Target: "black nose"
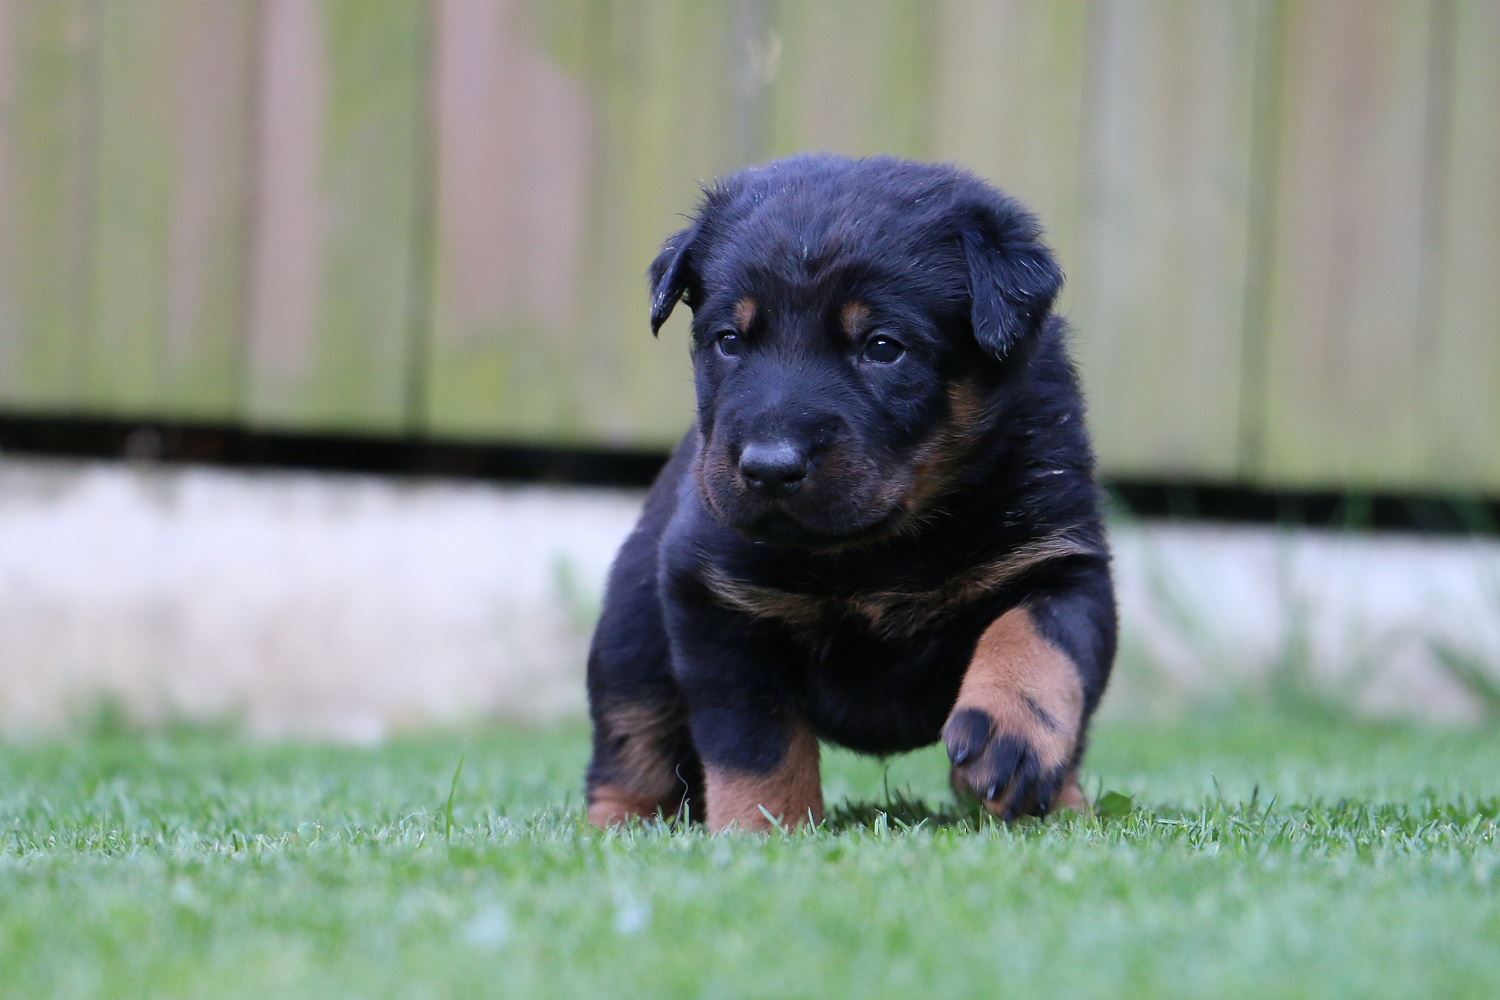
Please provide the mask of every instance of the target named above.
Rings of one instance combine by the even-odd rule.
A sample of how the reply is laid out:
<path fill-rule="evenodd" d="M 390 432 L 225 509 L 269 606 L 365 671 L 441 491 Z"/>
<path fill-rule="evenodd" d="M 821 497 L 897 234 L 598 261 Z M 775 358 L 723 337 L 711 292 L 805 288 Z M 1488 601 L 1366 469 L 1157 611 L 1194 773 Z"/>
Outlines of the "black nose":
<path fill-rule="evenodd" d="M 808 472 L 808 460 L 805 452 L 788 441 L 768 443 L 753 443 L 746 445 L 741 454 L 739 467 L 746 484 L 754 491 L 768 497 L 783 497 L 797 492 Z"/>

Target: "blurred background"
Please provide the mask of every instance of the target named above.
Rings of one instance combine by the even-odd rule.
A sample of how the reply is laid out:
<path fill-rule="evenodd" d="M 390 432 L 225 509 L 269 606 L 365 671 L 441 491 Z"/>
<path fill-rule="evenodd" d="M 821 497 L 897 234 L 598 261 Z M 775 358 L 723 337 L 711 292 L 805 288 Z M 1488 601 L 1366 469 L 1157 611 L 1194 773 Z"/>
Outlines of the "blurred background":
<path fill-rule="evenodd" d="M 1163 711 L 1247 697 L 1470 721 L 1500 716 L 1500 61 L 1500 3 L 1493 0 L 236 0 L 0 0 L 0 731 L 43 729 L 112 703 L 141 718 L 238 717 L 258 731 L 378 738 L 392 728 L 492 714 L 551 717 L 581 710 L 582 652 L 612 549 L 629 528 L 642 484 L 692 413 L 684 315 L 650 338 L 643 270 L 713 174 L 799 150 L 898 154 L 967 165 L 1038 211 L 1070 277 L 1065 296 L 1115 518 L 1126 639 L 1114 711 Z"/>

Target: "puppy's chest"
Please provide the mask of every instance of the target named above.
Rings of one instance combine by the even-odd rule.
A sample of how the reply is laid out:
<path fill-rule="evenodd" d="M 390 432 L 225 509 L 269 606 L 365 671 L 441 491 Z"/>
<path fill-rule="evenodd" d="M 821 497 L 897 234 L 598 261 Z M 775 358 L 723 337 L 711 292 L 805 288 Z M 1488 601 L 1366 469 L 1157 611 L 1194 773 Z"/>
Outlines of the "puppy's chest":
<path fill-rule="evenodd" d="M 818 647 L 833 637 L 854 629 L 880 640 L 903 640 L 951 615 L 957 610 L 955 601 L 940 588 L 928 590 L 869 590 L 853 586 L 818 588 L 783 584 L 773 585 L 735 578 L 717 570 L 708 570 L 704 581 L 719 602 L 754 619 L 778 623 L 808 643 Z"/>
<path fill-rule="evenodd" d="M 771 582 L 737 576 L 715 566 L 704 571 L 704 583 L 720 603 L 754 619 L 779 623 L 815 648 L 853 627 L 880 641 L 903 643 L 925 631 L 944 624 L 996 596 L 1030 570 L 1052 560 L 1093 552 L 1092 548 L 1061 534 L 1031 540 L 929 580 L 892 582 L 847 580 L 796 583 L 781 581 Z"/>

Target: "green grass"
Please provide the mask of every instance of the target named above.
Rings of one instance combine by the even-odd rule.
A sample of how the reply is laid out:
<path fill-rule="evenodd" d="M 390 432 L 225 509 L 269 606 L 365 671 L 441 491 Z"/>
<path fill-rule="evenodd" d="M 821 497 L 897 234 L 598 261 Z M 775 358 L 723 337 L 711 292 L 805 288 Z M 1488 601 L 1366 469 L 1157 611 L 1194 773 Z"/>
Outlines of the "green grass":
<path fill-rule="evenodd" d="M 18 996 L 90 995 L 847 996 L 1500 996 L 1500 733 L 1382 727 L 1323 717 L 1216 716 L 1174 725 L 1108 725 L 1097 731 L 1089 785 L 1114 792 L 1112 814 L 1010 827 L 947 817 L 943 760 L 933 751 L 882 763 L 829 753 L 825 769 L 834 819 L 819 832 L 766 838 L 640 828 L 601 836 L 582 825 L 578 787 L 587 734 L 575 727 L 409 738 L 374 749 L 253 745 L 225 732 L 181 731 L 143 735 L 107 728 L 69 742 L 0 748 L 0 993 Z"/>

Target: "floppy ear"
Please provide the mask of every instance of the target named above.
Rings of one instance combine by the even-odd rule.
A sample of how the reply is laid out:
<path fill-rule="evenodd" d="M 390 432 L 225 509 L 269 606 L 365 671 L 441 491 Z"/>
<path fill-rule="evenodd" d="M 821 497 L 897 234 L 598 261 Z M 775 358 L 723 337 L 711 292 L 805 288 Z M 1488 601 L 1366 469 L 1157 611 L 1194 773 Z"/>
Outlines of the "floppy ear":
<path fill-rule="evenodd" d="M 967 265 L 973 333 L 983 348 L 998 359 L 1003 359 L 1020 343 L 1040 329 L 1063 283 L 1063 274 L 1043 240 L 1040 228 L 1033 217 L 1008 200 L 996 207 L 985 207 L 960 233 Z"/>
<path fill-rule="evenodd" d="M 695 276 L 691 266 L 690 254 L 701 227 L 696 224 L 675 234 L 667 240 L 649 269 L 648 274 L 652 297 L 650 320 L 653 335 L 657 334 L 672 312 L 676 304 L 688 291 Z"/>

